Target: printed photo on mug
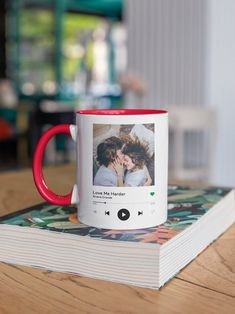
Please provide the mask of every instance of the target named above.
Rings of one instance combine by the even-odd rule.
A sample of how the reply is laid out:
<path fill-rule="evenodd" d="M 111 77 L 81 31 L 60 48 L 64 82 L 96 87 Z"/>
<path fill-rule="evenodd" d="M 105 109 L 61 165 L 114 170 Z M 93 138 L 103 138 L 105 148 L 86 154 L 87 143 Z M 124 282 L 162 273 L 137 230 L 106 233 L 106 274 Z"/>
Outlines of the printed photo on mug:
<path fill-rule="evenodd" d="M 93 124 L 93 186 L 114 187 L 136 187 L 151 186 L 155 184 L 154 172 L 155 154 L 154 150 L 155 144 L 154 124 Z"/>

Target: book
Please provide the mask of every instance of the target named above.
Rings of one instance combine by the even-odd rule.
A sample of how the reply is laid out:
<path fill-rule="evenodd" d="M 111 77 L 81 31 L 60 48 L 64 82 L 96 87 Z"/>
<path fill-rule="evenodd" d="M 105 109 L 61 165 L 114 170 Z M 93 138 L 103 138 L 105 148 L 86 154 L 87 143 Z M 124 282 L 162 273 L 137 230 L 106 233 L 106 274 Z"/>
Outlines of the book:
<path fill-rule="evenodd" d="M 130 230 L 115 230 L 99 229 L 82 224 L 77 219 L 77 208 L 72 206 L 58 206 L 45 203 L 34 206 L 0 218 L 0 261 L 8 263 L 43 268 L 54 271 L 73 273 L 88 277 L 144 287 L 158 289 L 172 278 L 230 226 L 235 222 L 235 191 L 229 188 L 213 187 L 197 188 L 190 186 L 168 186 L 168 220 L 162 225 L 146 229 Z"/>

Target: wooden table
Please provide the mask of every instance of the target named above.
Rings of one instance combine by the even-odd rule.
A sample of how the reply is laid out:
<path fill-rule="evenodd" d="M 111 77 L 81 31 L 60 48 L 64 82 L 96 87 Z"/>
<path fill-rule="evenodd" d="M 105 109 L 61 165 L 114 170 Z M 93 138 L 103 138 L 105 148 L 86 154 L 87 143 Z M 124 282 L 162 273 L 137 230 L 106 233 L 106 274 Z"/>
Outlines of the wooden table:
<path fill-rule="evenodd" d="M 112 283 L 104 281 L 80 277 L 75 275 L 58 273 L 49 271 L 0 263 L 0 313 L 76 313 L 83 314 L 116 313 L 120 314 L 137 313 L 143 314 L 148 313 L 176 313 L 199 314 L 218 313 L 222 314 L 235 313 L 235 224 L 230 229 L 159 291 Z M 43 201 L 34 187 L 31 170 L 25 170 L 17 172 L 0 173 L 0 216 Z M 48 184 L 59 193 L 68 192 L 75 179 L 75 166 L 68 165 L 45 169 Z"/>

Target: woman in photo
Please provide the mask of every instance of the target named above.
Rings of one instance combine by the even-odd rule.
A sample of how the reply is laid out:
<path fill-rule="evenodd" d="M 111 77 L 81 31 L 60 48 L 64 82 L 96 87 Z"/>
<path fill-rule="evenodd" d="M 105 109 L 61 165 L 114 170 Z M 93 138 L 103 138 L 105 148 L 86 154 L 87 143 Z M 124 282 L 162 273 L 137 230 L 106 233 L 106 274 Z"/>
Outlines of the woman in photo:
<path fill-rule="evenodd" d="M 141 186 L 146 186 L 151 185 L 152 181 L 147 168 L 146 165 L 148 158 L 147 153 L 147 149 L 137 138 L 133 141 L 127 142 L 123 148 L 124 160 L 122 164 L 117 158 L 113 163 L 115 171 L 116 171 L 117 175 L 118 186 L 128 186 L 132 187 Z M 123 175 L 124 171 L 123 172 L 124 167 L 126 168 L 125 175 Z"/>
<path fill-rule="evenodd" d="M 113 136 L 107 139 L 103 142 L 98 145 L 97 150 L 97 161 L 100 167 L 96 173 L 94 179 L 94 185 L 99 186 L 118 186 L 118 178 L 117 173 L 115 169 L 114 163 L 119 163 L 121 166 L 123 163 L 124 156 L 122 152 L 123 145 L 123 141 L 118 138 Z M 122 170 L 123 172 L 123 167 Z"/>

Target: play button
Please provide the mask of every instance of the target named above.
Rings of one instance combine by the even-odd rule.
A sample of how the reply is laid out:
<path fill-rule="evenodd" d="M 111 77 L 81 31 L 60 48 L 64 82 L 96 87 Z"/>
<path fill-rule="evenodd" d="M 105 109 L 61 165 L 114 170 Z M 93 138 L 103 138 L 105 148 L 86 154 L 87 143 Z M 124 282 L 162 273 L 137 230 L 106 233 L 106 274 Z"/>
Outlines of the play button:
<path fill-rule="evenodd" d="M 118 218 L 123 221 L 128 220 L 130 216 L 130 212 L 126 209 L 122 208 L 124 209 L 120 209 L 118 212 Z"/>

